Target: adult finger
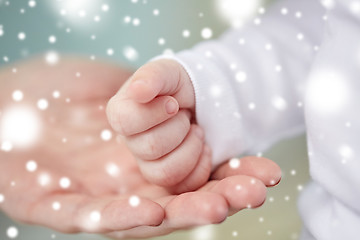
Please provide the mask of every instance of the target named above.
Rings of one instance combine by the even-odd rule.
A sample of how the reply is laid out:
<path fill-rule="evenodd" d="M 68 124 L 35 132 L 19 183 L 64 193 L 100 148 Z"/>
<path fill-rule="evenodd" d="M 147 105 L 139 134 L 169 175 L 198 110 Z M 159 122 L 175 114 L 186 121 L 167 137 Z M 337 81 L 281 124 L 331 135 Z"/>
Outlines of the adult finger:
<path fill-rule="evenodd" d="M 83 191 L 82 186 L 74 179 L 70 176 L 46 169 L 39 165 L 36 170 L 28 171 L 25 170 L 25 163 L 23 169 L 17 164 L 12 165 L 8 165 L 6 170 L 7 172 L 3 174 L 1 191 L 5 199 L 0 205 L 1 209 L 11 217 L 20 221 L 28 221 L 28 209 L 36 202 L 43 197 L 53 192 L 62 193 L 66 193 L 78 191 Z"/>
<path fill-rule="evenodd" d="M 113 96 L 119 88 L 130 76 L 132 72 L 124 67 L 109 62 L 97 61 L 92 61 L 86 58 L 71 56 L 61 56 L 60 61 L 55 65 L 50 65 L 45 61 L 43 57 L 37 57 L 30 60 L 15 63 L 15 65 L 10 65 L 0 69 L 0 78 L 6 82 L 4 87 L 7 89 L 0 97 L 7 97 L 6 94 L 11 100 L 11 94 L 14 90 L 19 89 L 23 91 L 25 98 L 35 98 L 35 99 L 47 97 L 52 98 L 52 91 L 58 91 L 61 97 L 67 98 L 71 98 L 72 102 L 85 99 L 95 99 Z M 18 70 L 16 75 L 11 71 L 14 67 Z M 40 85 L 43 87 L 34 89 L 36 85 Z"/>
<path fill-rule="evenodd" d="M 36 202 L 29 210 L 28 214 L 30 223 L 41 225 L 55 229 L 62 232 L 73 233 L 77 232 L 98 233 L 104 233 L 113 231 L 117 231 L 129 229 L 140 226 L 157 226 L 163 221 L 164 215 L 164 210 L 160 205 L 150 200 L 133 196 L 126 198 L 113 196 L 97 198 L 78 193 L 62 194 L 58 194 L 54 193 Z"/>
<path fill-rule="evenodd" d="M 245 175 L 253 177 L 259 179 L 267 186 L 273 186 L 279 183 L 281 176 L 281 170 L 279 166 L 274 162 L 266 158 L 251 156 L 240 158 L 234 158 L 223 164 L 216 169 L 212 175 L 212 179 L 219 180 L 223 179 L 230 176 L 239 175 Z"/>
<path fill-rule="evenodd" d="M 263 203 L 266 193 L 265 187 L 260 180 L 253 179 L 247 176 L 233 176 L 219 181 L 215 180 L 208 183 L 198 191 L 181 194 L 175 197 L 171 196 L 170 200 L 164 199 L 157 200 L 165 209 L 165 218 L 162 224 L 157 227 L 150 227 L 144 226 L 120 232 L 112 232 L 109 236 L 115 238 L 140 238 L 157 236 L 167 234 L 173 231 L 177 230 L 190 228 L 203 225 L 220 223 L 233 213 L 245 208 L 259 206 Z M 238 186 L 242 186 L 240 190 Z"/>
<path fill-rule="evenodd" d="M 227 177 L 219 181 L 215 181 L 211 184 L 205 187 L 201 190 L 211 192 L 219 194 L 223 196 L 229 204 L 231 210 L 235 212 L 247 208 L 255 208 L 261 206 L 264 202 L 266 198 L 266 187 L 263 182 L 253 177 L 246 176 L 242 175 L 233 176 Z"/>
<path fill-rule="evenodd" d="M 167 234 L 175 230 L 191 228 L 193 227 L 210 224 L 215 224 L 223 222 L 226 218 L 228 213 L 228 205 L 225 199 L 219 194 L 208 192 L 188 192 L 175 197 L 164 206 L 166 218 L 164 220 L 162 224 L 157 227 L 140 227 L 121 232 L 115 232 L 110 234 L 109 236 L 115 238 L 140 238 L 157 236 Z"/>

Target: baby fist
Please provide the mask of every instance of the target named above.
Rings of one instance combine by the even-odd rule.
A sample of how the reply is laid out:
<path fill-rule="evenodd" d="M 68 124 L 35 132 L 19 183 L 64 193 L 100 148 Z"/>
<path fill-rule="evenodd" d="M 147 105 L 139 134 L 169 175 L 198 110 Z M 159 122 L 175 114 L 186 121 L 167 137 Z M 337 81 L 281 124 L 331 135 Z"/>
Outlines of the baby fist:
<path fill-rule="evenodd" d="M 162 59 L 148 63 L 137 70 L 134 74 L 108 103 L 107 110 L 108 119 L 114 130 L 124 137 L 125 142 L 136 158 L 141 172 L 148 181 L 167 188 L 172 192 L 177 193 L 195 190 L 207 182 L 211 171 L 211 150 L 205 145 L 203 129 L 191 122 L 194 116 L 195 102 L 194 90 L 190 78 L 182 66 L 175 61 Z"/>

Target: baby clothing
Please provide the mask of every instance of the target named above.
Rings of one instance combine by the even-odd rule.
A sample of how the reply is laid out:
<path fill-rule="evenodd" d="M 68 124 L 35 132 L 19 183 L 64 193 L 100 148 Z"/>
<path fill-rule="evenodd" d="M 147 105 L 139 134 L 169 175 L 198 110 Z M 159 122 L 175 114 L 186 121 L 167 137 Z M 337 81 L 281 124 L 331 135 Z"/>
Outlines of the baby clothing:
<path fill-rule="evenodd" d="M 197 123 L 206 131 L 206 142 L 212 147 L 215 165 L 241 154 L 255 154 L 264 150 L 279 140 L 301 133 L 305 130 L 307 134 L 310 168 L 312 182 L 303 192 L 299 202 L 300 213 L 304 222 L 304 232 L 301 239 L 333 240 L 344 239 L 360 239 L 360 162 L 358 158 L 360 148 L 360 0 L 287 0 L 279 2 L 242 28 L 230 30 L 218 40 L 202 42 L 190 50 L 183 51 L 171 57 L 183 65 L 192 80 L 196 97 L 196 113 Z"/>

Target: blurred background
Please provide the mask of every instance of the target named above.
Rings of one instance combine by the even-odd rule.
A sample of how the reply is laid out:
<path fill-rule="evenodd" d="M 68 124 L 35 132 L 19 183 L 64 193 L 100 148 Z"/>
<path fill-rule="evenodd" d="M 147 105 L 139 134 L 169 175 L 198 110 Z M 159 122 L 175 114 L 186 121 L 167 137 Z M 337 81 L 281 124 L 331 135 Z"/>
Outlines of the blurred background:
<path fill-rule="evenodd" d="M 240 26 L 257 14 L 263 14 L 272 1 L 250 0 L 200 0 L 194 1 L 174 0 L 168 1 L 156 0 L 17 0 L 0 0 L 0 67 L 24 59 L 40 55 L 50 64 L 56 63 L 65 54 L 81 55 L 91 59 L 112 61 L 124 66 L 135 69 L 156 55 L 174 52 L 187 48 L 207 39 L 215 39 L 229 28 Z M 300 136 L 294 139 L 283 141 L 261 154 L 277 162 L 283 170 L 282 182 L 275 188 L 269 189 L 267 202 L 259 209 L 242 211 L 219 225 L 202 227 L 197 229 L 179 232 L 166 236 L 152 239 L 192 239 L 196 240 L 243 239 L 294 240 L 298 238 L 301 227 L 301 222 L 297 212 L 296 204 L 298 196 L 309 178 L 305 137 Z M 6 231 L 14 226 L 19 231 L 16 239 L 27 240 L 59 239 L 68 240 L 95 239 L 105 239 L 100 236 L 87 234 L 71 235 L 62 234 L 40 227 L 23 225 L 12 221 L 0 212 L 0 239 L 10 239 Z"/>

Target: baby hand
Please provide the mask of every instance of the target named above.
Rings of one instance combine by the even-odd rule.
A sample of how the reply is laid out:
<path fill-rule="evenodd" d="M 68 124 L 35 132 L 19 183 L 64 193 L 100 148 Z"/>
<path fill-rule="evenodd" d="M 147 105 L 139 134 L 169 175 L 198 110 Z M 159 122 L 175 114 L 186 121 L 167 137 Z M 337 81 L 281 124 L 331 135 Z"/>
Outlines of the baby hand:
<path fill-rule="evenodd" d="M 181 65 L 175 61 L 162 59 L 148 63 L 137 70 L 134 74 L 108 103 L 107 110 L 108 119 L 114 130 L 123 136 L 129 148 L 137 159 L 140 170 L 148 181 L 167 188 L 172 192 L 177 193 L 195 190 L 207 182 L 211 171 L 211 149 L 205 145 L 203 130 L 191 121 L 194 117 L 195 101 L 194 89 L 188 75 Z"/>

